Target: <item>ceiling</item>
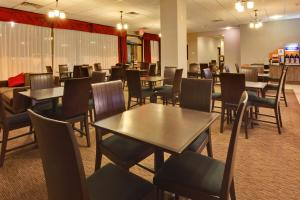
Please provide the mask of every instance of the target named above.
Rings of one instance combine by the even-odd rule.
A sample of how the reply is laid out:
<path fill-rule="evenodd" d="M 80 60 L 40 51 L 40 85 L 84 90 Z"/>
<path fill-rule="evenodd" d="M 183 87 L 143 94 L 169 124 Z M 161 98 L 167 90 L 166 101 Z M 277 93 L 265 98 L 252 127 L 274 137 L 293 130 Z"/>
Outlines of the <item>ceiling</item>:
<path fill-rule="evenodd" d="M 124 21 L 129 24 L 130 31 L 136 31 L 145 26 L 145 32 L 160 33 L 160 0 L 59 0 L 58 8 L 65 11 L 68 18 L 112 26 L 119 22 L 120 15 L 119 11 L 122 10 L 127 13 L 133 11 L 139 13 L 138 15 L 125 14 Z M 188 32 L 193 32 L 214 31 L 229 26 L 238 26 L 242 24 L 246 24 L 250 21 L 254 19 L 254 10 L 238 13 L 234 7 L 235 0 L 187 0 L 187 6 Z M 255 0 L 255 9 L 258 9 L 258 17 L 264 21 L 270 21 L 270 16 L 277 15 L 283 15 L 282 19 L 287 19 L 300 18 L 300 0 Z M 45 14 L 50 10 L 55 8 L 55 0 L 0 0 L 0 6 L 12 8 Z M 20 4 L 25 1 L 41 5 L 41 8 L 36 8 L 28 6 L 21 6 Z M 213 22 L 213 20 L 222 20 L 218 22 Z"/>

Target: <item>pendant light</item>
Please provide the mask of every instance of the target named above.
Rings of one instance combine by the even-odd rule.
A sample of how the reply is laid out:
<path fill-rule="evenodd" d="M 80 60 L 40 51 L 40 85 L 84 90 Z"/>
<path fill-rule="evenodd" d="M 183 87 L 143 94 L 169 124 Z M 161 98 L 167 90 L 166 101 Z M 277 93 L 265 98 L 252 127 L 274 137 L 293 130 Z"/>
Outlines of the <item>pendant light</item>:
<path fill-rule="evenodd" d="M 51 18 L 57 18 L 64 19 L 66 18 L 66 14 L 62 11 L 58 10 L 58 0 L 56 0 L 56 6 L 55 10 L 52 10 L 48 12 L 48 17 Z"/>
<path fill-rule="evenodd" d="M 116 27 L 118 30 L 127 30 L 128 28 L 128 24 L 127 23 L 123 23 L 123 11 L 120 11 L 120 16 L 121 14 L 120 19 L 120 23 L 117 24 Z"/>
<path fill-rule="evenodd" d="M 253 9 L 254 7 L 254 1 L 252 0 L 238 0 L 235 4 L 235 9 L 239 12 L 244 12 L 246 7 L 248 9 Z"/>
<path fill-rule="evenodd" d="M 262 20 L 261 22 L 258 18 L 258 15 L 257 14 L 258 10 L 253 11 L 255 12 L 255 17 L 254 21 L 250 22 L 249 27 L 249 28 L 254 29 L 258 29 L 262 27 L 263 25 Z"/>

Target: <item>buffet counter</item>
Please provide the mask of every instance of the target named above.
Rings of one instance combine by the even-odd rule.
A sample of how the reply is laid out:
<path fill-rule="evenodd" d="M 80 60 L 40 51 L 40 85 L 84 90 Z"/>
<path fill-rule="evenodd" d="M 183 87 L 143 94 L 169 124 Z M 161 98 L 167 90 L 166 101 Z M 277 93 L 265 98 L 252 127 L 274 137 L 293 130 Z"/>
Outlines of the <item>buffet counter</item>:
<path fill-rule="evenodd" d="M 289 67 L 288 69 L 287 76 L 287 80 L 286 78 L 287 83 L 289 83 L 300 84 L 300 65 L 286 65 Z M 281 74 L 281 67 L 278 65 L 270 65 L 270 77 L 272 78 L 279 79 Z"/>

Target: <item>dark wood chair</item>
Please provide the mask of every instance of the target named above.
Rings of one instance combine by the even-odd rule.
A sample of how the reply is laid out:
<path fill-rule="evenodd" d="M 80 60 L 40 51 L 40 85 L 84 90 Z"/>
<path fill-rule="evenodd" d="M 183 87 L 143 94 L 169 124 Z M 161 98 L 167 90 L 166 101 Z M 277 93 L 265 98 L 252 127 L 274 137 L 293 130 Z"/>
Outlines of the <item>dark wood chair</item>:
<path fill-rule="evenodd" d="M 156 76 L 156 64 L 150 64 L 149 69 L 148 77 L 149 76 Z"/>
<path fill-rule="evenodd" d="M 92 74 L 91 78 L 91 82 L 92 84 L 97 83 L 105 82 L 106 74 L 106 72 L 98 71 L 93 71 Z"/>
<path fill-rule="evenodd" d="M 170 66 L 166 66 L 164 69 L 164 73 L 163 77 L 164 75 L 163 85 L 172 85 L 174 80 L 175 74 L 177 67 Z"/>
<path fill-rule="evenodd" d="M 95 170 L 99 169 L 101 166 L 102 155 L 104 155 L 116 164 L 127 170 L 141 161 L 153 153 L 153 148 L 149 146 L 139 142 L 123 137 L 117 135 L 113 135 L 104 139 L 103 136 L 109 132 L 107 132 L 96 128 L 96 157 Z M 98 121 L 123 112 L 125 111 L 125 104 L 121 81 L 112 81 L 110 82 L 100 83 L 92 85 L 93 96 L 94 100 L 94 107 L 95 113 L 94 117 L 96 121 Z"/>
<path fill-rule="evenodd" d="M 234 182 L 234 170 L 237 145 L 240 128 L 245 109 L 247 104 L 248 96 L 246 92 L 244 92 L 241 98 L 237 111 L 236 118 L 234 122 L 229 144 L 226 161 L 226 163 L 213 159 L 191 151 L 187 151 L 177 156 L 173 156 L 165 162 L 163 166 L 154 177 L 153 182 L 160 190 L 168 191 L 177 195 L 175 196 L 183 196 L 191 199 L 216 200 L 228 200 L 230 195 L 230 200 L 235 200 L 236 198 Z"/>
<path fill-rule="evenodd" d="M 94 71 L 101 71 L 102 69 L 101 63 L 94 63 Z"/>
<path fill-rule="evenodd" d="M 38 144 L 43 166 L 48 194 L 48 199 L 57 200 L 97 200 L 101 199 L 118 200 L 139 200 L 146 196 L 153 190 L 153 186 L 148 182 L 137 176 L 123 170 L 116 166 L 109 164 L 97 171 L 86 179 L 84 168 L 78 146 L 74 136 L 74 132 L 71 124 L 46 118 L 39 115 L 30 110 L 29 109 L 29 114 L 36 132 Z"/>
<path fill-rule="evenodd" d="M 29 145 L 35 144 L 35 138 L 34 136 L 34 140 L 28 143 L 13 147 L 9 149 L 7 147 L 8 142 L 25 136 L 32 135 L 33 133 L 31 126 L 30 120 L 28 114 L 26 113 L 26 109 L 30 107 L 30 100 L 25 97 L 21 96 L 21 94 L 17 94 L 20 96 L 15 96 L 15 98 L 19 98 L 20 101 L 17 103 L 20 103 L 19 108 L 20 113 L 14 113 L 5 108 L 4 104 L 3 106 L 3 101 L 1 93 L 0 96 L 0 134 L 2 129 L 2 140 L 0 141 L 1 147 L 0 162 L 0 166 L 1 168 L 4 164 L 5 157 L 8 152 L 11 152 Z M 9 137 L 9 132 L 18 129 L 25 127 L 29 127 L 29 132 L 17 135 L 18 136 Z"/>
<path fill-rule="evenodd" d="M 160 76 L 161 76 L 161 62 L 159 61 L 157 61 L 157 74 L 155 75 Z"/>
<path fill-rule="evenodd" d="M 200 63 L 200 70 L 201 78 L 204 78 L 204 71 L 203 70 L 207 68 L 209 68 L 209 64 L 207 63 Z"/>
<path fill-rule="evenodd" d="M 278 133 L 281 134 L 282 121 L 280 105 L 280 99 L 285 78 L 287 72 L 287 68 L 288 67 L 284 66 L 283 71 L 283 73 L 282 73 L 279 81 L 279 85 L 276 92 L 276 97 L 274 98 L 266 98 L 257 96 L 256 98 L 252 98 L 251 100 L 251 104 L 256 107 L 261 108 L 259 107 L 264 108 L 273 109 L 274 111 L 274 116 L 272 115 L 264 114 L 260 113 L 256 113 L 256 115 L 261 115 L 267 117 L 275 118 L 276 119 L 276 123 L 270 121 L 254 119 L 261 122 L 269 123 L 277 125 Z"/>
<path fill-rule="evenodd" d="M 215 80 L 211 71 L 210 68 L 205 68 L 207 69 L 203 69 L 204 78 L 207 79 L 212 80 L 213 84 L 212 93 L 212 110 L 214 110 L 215 106 L 215 101 L 222 101 L 222 97 L 221 93 L 217 92 L 215 92 L 215 87 L 214 89 L 215 81 Z"/>
<path fill-rule="evenodd" d="M 197 110 L 205 112 L 211 112 L 212 89 L 212 80 L 189 79 L 182 79 L 181 88 L 180 103 L 180 107 L 190 109 Z M 205 133 L 202 134 L 186 149 L 195 152 L 202 152 L 206 145 L 207 149 L 208 156 L 213 157 L 211 138 L 211 133 L 209 128 Z"/>
<path fill-rule="evenodd" d="M 48 73 L 52 73 L 53 75 L 53 70 L 52 66 L 46 66 L 46 72 Z"/>
<path fill-rule="evenodd" d="M 192 63 L 189 65 L 189 69 L 187 73 L 187 77 L 190 78 L 197 78 L 201 76 L 200 71 L 201 71 L 200 69 L 200 65 L 196 63 Z"/>
<path fill-rule="evenodd" d="M 62 81 L 66 80 L 72 77 L 69 76 L 68 69 L 68 65 L 66 64 L 62 64 L 60 65 L 59 66 L 59 80 Z"/>
<path fill-rule="evenodd" d="M 112 66 L 111 71 L 110 81 L 122 80 L 123 82 L 124 78 L 124 72 L 123 68 L 119 67 L 113 67 Z"/>
<path fill-rule="evenodd" d="M 283 81 L 282 92 L 282 96 L 280 97 L 285 103 L 286 108 L 288 106 L 287 99 L 285 91 L 286 79 L 288 71 L 288 66 L 283 66 L 282 64 L 281 68 L 282 66 L 282 74 L 284 70 L 286 67 L 286 71 L 285 76 Z M 277 90 L 279 86 L 279 81 L 275 82 L 271 80 L 271 82 L 268 82 L 268 83 L 263 92 L 264 96 L 268 91 L 277 91 Z M 267 94 L 266 96 L 269 97 L 275 97 L 277 96 Z"/>
<path fill-rule="evenodd" d="M 240 73 L 241 68 L 239 64 L 236 63 L 235 66 L 237 74 L 238 73 Z"/>
<path fill-rule="evenodd" d="M 41 114 L 53 119 L 69 122 L 73 124 L 80 122 L 80 129 L 77 129 L 74 125 L 73 129 L 77 131 L 86 136 L 87 146 L 90 147 L 90 137 L 88 123 L 88 118 L 89 100 L 91 88 L 90 79 L 88 78 L 75 78 L 65 81 L 64 92 L 62 99 L 62 104 L 57 106 L 56 111 L 41 112 Z M 85 131 L 83 131 L 83 124 L 85 128 Z M 80 93 L 77 92 L 80 91 Z"/>
<path fill-rule="evenodd" d="M 163 85 L 165 86 L 155 88 L 155 95 L 161 97 L 163 100 L 163 104 L 168 104 L 169 98 L 172 102 L 172 103 L 174 107 L 180 95 L 181 82 L 182 78 L 183 69 L 176 69 L 174 78 L 172 84 L 173 85 Z"/>
<path fill-rule="evenodd" d="M 74 65 L 73 68 L 73 78 L 81 78 L 81 67 L 83 66 L 79 65 Z"/>
<path fill-rule="evenodd" d="M 153 95 L 154 97 L 154 92 L 151 88 L 145 87 L 147 88 L 143 88 L 142 85 L 140 78 L 140 72 L 137 70 L 126 70 L 127 83 L 128 89 L 128 105 L 127 109 L 129 109 L 134 106 L 138 105 L 142 105 L 146 100 L 146 98 L 151 98 Z M 132 97 L 138 99 L 135 101 L 138 103 L 132 106 L 131 105 Z"/>

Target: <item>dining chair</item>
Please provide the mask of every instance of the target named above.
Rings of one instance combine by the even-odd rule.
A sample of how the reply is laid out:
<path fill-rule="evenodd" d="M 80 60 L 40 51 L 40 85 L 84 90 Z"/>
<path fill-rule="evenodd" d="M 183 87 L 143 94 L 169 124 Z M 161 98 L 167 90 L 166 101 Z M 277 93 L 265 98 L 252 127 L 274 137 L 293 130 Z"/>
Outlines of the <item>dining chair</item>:
<path fill-rule="evenodd" d="M 236 198 L 235 190 L 234 173 L 235 160 L 237 148 L 238 137 L 245 109 L 247 104 L 248 96 L 247 92 L 243 92 L 238 107 L 231 134 L 225 163 L 221 161 L 193 152 L 187 151 L 177 156 L 170 157 L 154 177 L 153 182 L 158 188 L 158 193 L 161 190 L 167 191 L 175 194 L 178 200 L 178 196 L 183 196 L 190 199 L 217 200 L 228 200 L 230 195 L 230 200 L 235 200 Z"/>
<path fill-rule="evenodd" d="M 49 119 L 35 113 L 31 110 L 28 110 L 32 123 L 36 133 L 39 146 L 39 150 L 42 162 L 46 183 L 49 200 L 97 200 L 101 199 L 110 200 L 139 200 L 149 195 L 153 189 L 153 186 L 147 181 L 112 164 L 105 165 L 104 167 L 97 171 L 87 178 L 86 177 L 78 145 L 74 136 L 74 132 L 70 123 Z"/>
<path fill-rule="evenodd" d="M 267 86 L 264 88 L 263 93 L 265 96 L 270 97 L 277 97 L 273 95 L 268 94 L 266 95 L 265 94 L 269 91 L 277 91 L 277 90 L 279 86 L 278 80 L 277 82 L 271 81 L 269 82 L 268 82 Z M 285 102 L 285 106 L 287 107 L 288 106 L 287 99 L 285 91 L 286 79 L 288 71 L 288 66 L 281 65 L 282 68 L 281 73 L 281 75 L 286 67 L 286 72 L 284 77 L 282 89 L 282 94 L 280 98 Z"/>
<path fill-rule="evenodd" d="M 214 110 L 215 106 L 215 101 L 220 101 L 221 103 L 222 99 L 222 96 L 220 92 L 215 92 L 215 87 L 214 89 L 215 84 L 214 80 L 215 82 L 215 80 L 211 71 L 209 68 L 205 68 L 207 69 L 203 69 L 204 77 L 206 79 L 212 80 L 213 84 L 212 89 L 212 110 Z"/>
<path fill-rule="evenodd" d="M 155 75 L 160 76 L 161 76 L 161 62 L 159 61 L 157 61 L 157 74 Z"/>
<path fill-rule="evenodd" d="M 104 155 L 113 162 L 117 165 L 121 167 L 126 170 L 137 164 L 140 166 L 138 163 L 153 153 L 153 148 L 143 143 L 138 142 L 134 140 L 117 135 L 112 135 L 108 137 L 102 137 L 110 132 L 96 128 L 96 152 L 95 171 L 101 167 L 102 155 Z M 96 121 L 102 120 L 125 111 L 125 104 L 121 81 L 112 81 L 110 82 L 100 83 L 92 85 L 92 89 L 94 101 L 94 117 Z"/>
<path fill-rule="evenodd" d="M 60 81 L 63 81 L 70 78 L 69 74 L 68 73 L 68 65 L 66 64 L 61 64 L 57 67 L 59 67 L 59 77 Z"/>
<path fill-rule="evenodd" d="M 102 69 L 101 63 L 94 63 L 94 71 L 101 71 Z"/>
<path fill-rule="evenodd" d="M 190 79 L 182 78 L 181 88 L 180 103 L 180 107 L 190 109 L 206 112 L 211 112 L 212 88 L 212 80 Z M 209 157 L 213 157 L 211 138 L 211 134 L 210 129 L 208 129 L 198 137 L 197 138 L 187 149 L 188 150 L 195 152 L 202 152 L 206 145 L 207 149 L 207 152 Z"/>
<path fill-rule="evenodd" d="M 204 71 L 203 70 L 207 68 L 209 68 L 209 64 L 207 63 L 200 63 L 200 68 L 201 78 L 204 78 Z"/>
<path fill-rule="evenodd" d="M 74 65 L 73 68 L 73 78 L 81 78 L 81 65 Z"/>
<path fill-rule="evenodd" d="M 149 69 L 148 76 L 156 76 L 156 64 L 154 63 L 152 64 L 150 64 Z"/>
<path fill-rule="evenodd" d="M 197 78 L 201 75 L 199 74 L 201 70 L 200 69 L 200 65 L 196 63 L 192 63 L 189 65 L 189 69 L 187 73 L 187 77 L 190 78 Z"/>
<path fill-rule="evenodd" d="M 236 109 L 237 109 L 240 98 L 244 91 L 246 91 L 245 86 L 245 74 L 229 73 L 221 73 L 220 75 L 221 87 L 222 101 L 221 116 L 221 120 L 220 131 L 222 134 L 224 129 L 225 115 L 225 110 L 227 114 L 227 122 L 233 121 L 232 120 L 232 113 L 236 113 Z M 248 114 L 249 116 L 248 107 L 250 112 L 251 105 L 247 106 L 245 113 L 244 119 L 245 127 L 245 135 L 247 139 L 248 137 L 248 126 L 251 120 L 249 122 Z"/>
<path fill-rule="evenodd" d="M 261 108 L 273 109 L 274 113 L 274 115 L 264 114 L 260 113 L 256 113 L 256 115 L 259 115 L 276 119 L 276 121 L 275 123 L 270 121 L 255 119 L 255 121 L 258 121 L 267 123 L 276 124 L 277 125 L 278 133 L 281 134 L 281 127 L 283 126 L 282 121 L 281 111 L 280 107 L 280 103 L 283 85 L 284 85 L 285 77 L 287 72 L 287 68 L 285 65 L 282 71 L 283 71 L 279 80 L 279 85 L 278 85 L 275 98 L 266 98 L 257 96 L 256 98 L 252 98 L 251 100 L 251 104 L 256 107 Z"/>
<path fill-rule="evenodd" d="M 240 73 L 241 68 L 239 64 L 236 63 L 235 66 L 237 74 L 238 73 Z"/>
<path fill-rule="evenodd" d="M 124 78 L 124 73 L 123 75 L 124 71 L 123 73 L 124 70 L 120 67 L 113 67 L 112 66 L 111 71 L 110 81 L 122 80 L 123 82 Z"/>
<path fill-rule="evenodd" d="M 16 113 L 12 112 L 5 108 L 3 104 L 3 98 L 1 93 L 0 95 L 0 134 L 2 130 L 2 135 L 0 143 L 1 144 L 0 163 L 0 168 L 3 167 L 5 159 L 7 153 L 17 150 L 26 146 L 32 145 L 36 143 L 35 140 L 35 136 L 30 142 L 9 148 L 7 146 L 8 142 L 13 141 L 22 137 L 23 138 L 33 134 L 34 133 L 32 130 L 30 120 L 28 114 L 26 113 L 26 109 L 30 107 L 30 101 L 20 94 L 17 95 L 19 96 L 14 96 L 14 98 L 19 98 L 18 102 L 15 101 L 14 103 L 19 103 L 19 109 L 17 109 L 21 112 Z M 24 133 L 10 137 L 10 131 L 16 130 L 22 128 L 26 128 L 24 127 L 29 127 L 29 132 Z"/>
<path fill-rule="evenodd" d="M 164 69 L 164 73 L 163 77 L 164 75 L 163 85 L 172 85 L 173 83 L 175 74 L 177 67 L 170 66 L 166 66 Z"/>
<path fill-rule="evenodd" d="M 254 67 L 248 67 L 246 68 L 241 68 L 239 71 L 239 73 L 241 73 L 245 74 L 245 81 L 257 82 L 258 80 L 258 69 Z"/>
<path fill-rule="evenodd" d="M 52 66 L 46 66 L 46 72 L 48 73 L 52 73 L 53 75 L 53 70 Z"/>
<path fill-rule="evenodd" d="M 156 87 L 155 90 L 155 96 L 158 96 L 162 98 L 164 104 L 168 105 L 168 102 L 170 98 L 171 100 L 172 104 L 174 107 L 180 95 L 181 84 L 183 69 L 176 69 L 175 72 L 174 78 L 172 82 L 172 85 L 165 85 L 160 87 Z"/>
<path fill-rule="evenodd" d="M 128 104 L 127 109 L 129 109 L 134 106 L 139 105 L 145 104 L 146 102 L 146 98 L 151 98 L 153 95 L 154 97 L 154 92 L 151 88 L 147 87 L 143 88 L 142 85 L 140 78 L 140 72 L 137 70 L 126 70 L 127 83 L 128 89 Z M 132 97 L 138 99 L 136 100 L 137 104 L 131 106 Z"/>
<path fill-rule="evenodd" d="M 81 135 L 85 135 L 87 142 L 87 146 L 90 147 L 90 136 L 88 124 L 88 118 L 89 100 L 91 88 L 90 79 L 88 78 L 74 78 L 65 81 L 64 89 L 64 93 L 62 99 L 62 104 L 56 106 L 56 111 L 38 112 L 45 116 L 54 119 L 69 122 L 73 124 L 74 130 L 79 131 Z M 80 129 L 76 128 L 74 124 L 80 121 Z M 83 132 L 83 125 L 85 130 Z"/>

